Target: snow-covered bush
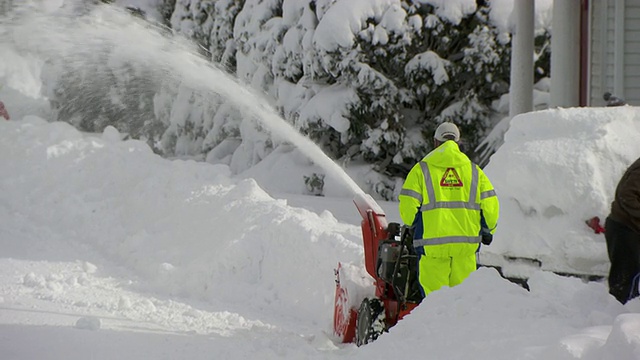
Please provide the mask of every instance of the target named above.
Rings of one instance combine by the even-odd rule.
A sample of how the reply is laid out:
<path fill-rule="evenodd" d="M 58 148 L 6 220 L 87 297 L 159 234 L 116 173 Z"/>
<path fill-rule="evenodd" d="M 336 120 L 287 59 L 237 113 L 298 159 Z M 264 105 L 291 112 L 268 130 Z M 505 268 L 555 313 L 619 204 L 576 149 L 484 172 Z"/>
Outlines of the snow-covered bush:
<path fill-rule="evenodd" d="M 80 67 L 77 62 L 66 63 L 65 59 L 52 60 L 44 68 L 44 74 L 48 77 L 47 82 L 49 86 L 46 93 L 57 115 L 57 120 L 69 122 L 79 129 L 88 132 L 101 132 L 110 125 L 133 138 L 147 140 L 150 146 L 154 147 L 167 126 L 154 116 L 154 98 L 163 85 L 163 78 L 160 72 L 145 68 L 135 63 L 120 62 L 117 57 L 107 49 L 88 48 L 83 57 Z"/>
<path fill-rule="evenodd" d="M 323 196 L 324 181 L 325 175 L 323 174 L 313 173 L 309 176 L 305 175 L 303 176 L 306 188 L 309 194 L 317 196 Z"/>

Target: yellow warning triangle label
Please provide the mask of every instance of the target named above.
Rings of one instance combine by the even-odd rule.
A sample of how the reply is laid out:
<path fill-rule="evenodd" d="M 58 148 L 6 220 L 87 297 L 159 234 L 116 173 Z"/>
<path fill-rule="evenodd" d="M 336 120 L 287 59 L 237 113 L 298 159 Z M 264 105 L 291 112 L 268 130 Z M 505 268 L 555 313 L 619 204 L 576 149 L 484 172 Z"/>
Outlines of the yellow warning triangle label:
<path fill-rule="evenodd" d="M 454 168 L 447 168 L 442 178 L 441 177 L 440 186 L 443 187 L 461 187 L 464 185 L 463 184 L 460 177 L 457 172 Z"/>

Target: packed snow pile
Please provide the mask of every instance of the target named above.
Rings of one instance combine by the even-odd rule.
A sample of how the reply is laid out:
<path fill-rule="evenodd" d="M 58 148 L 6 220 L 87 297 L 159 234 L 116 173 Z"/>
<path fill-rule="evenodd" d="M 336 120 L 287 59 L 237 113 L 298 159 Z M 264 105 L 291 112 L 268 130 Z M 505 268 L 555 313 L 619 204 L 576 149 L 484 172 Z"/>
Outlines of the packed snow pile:
<path fill-rule="evenodd" d="M 363 262 L 359 229 L 351 225 L 340 224 L 328 211 L 319 215 L 306 210 L 290 208 L 284 200 L 273 199 L 252 179 L 232 180 L 228 166 L 178 160 L 168 161 L 154 154 L 145 143 L 133 140 L 120 142 L 109 127 L 102 136 L 82 134 L 66 123 L 47 123 L 38 117 L 26 117 L 22 120 L 0 122 L 0 159 L 3 175 L 0 179 L 0 217 L 10 222 L 1 230 L 7 235 L 2 246 L 5 253 L 13 257 L 27 256 L 37 250 L 49 257 L 49 245 L 58 243 L 65 247 L 90 247 L 108 259 L 123 265 L 139 276 L 141 288 L 170 296 L 177 295 L 192 298 L 233 302 L 327 324 L 332 310 L 333 290 L 332 270 L 339 260 L 359 264 Z M 20 252 L 9 251 L 19 245 Z M 321 283 L 310 279 L 325 279 Z"/>
<path fill-rule="evenodd" d="M 543 269 L 564 273 L 606 276 L 609 266 L 604 236 L 595 233 L 585 225 L 585 220 L 598 215 L 604 223 L 618 181 L 628 166 L 640 156 L 640 108 L 626 106 L 615 108 L 560 109 L 535 112 L 518 116 L 512 120 L 503 145 L 491 159 L 485 170 L 495 187 L 501 202 L 501 214 L 494 241 L 490 247 L 482 248 L 482 262 L 509 267 L 504 261 L 505 257 L 532 259 L 540 261 Z"/>
<path fill-rule="evenodd" d="M 423 356 L 425 348 L 411 345 L 425 341 L 432 357 L 495 359 L 534 358 L 557 359 L 637 359 L 640 298 L 621 306 L 607 291 L 606 284 L 560 276 L 539 270 L 529 274 L 530 292 L 504 279 L 493 269 L 482 268 L 457 287 L 433 292 L 420 306 L 372 344 L 360 348 L 341 344 L 331 334 L 334 287 L 333 271 L 339 260 L 362 296 L 372 280 L 365 274 L 359 225 L 340 221 L 328 210 L 311 211 L 288 205 L 287 200 L 271 197 L 255 180 L 232 177 L 228 166 L 159 158 L 146 144 L 133 140 L 122 141 L 113 128 L 101 134 L 82 134 L 66 123 L 53 123 L 31 116 L 0 123 L 0 216 L 4 221 L 0 231 L 0 302 L 0 350 L 21 358 L 80 359 L 133 359 L 169 356 L 176 358 L 205 359 L 216 353 L 230 359 L 253 358 L 270 359 L 391 358 L 401 353 L 409 357 Z M 527 222 L 510 213 L 509 204 L 514 199 L 533 199 L 532 190 L 508 186 L 525 183 L 532 174 L 507 172 L 529 157 L 510 158 L 499 151 L 489 173 L 504 202 L 500 232 L 517 234 L 518 224 L 525 230 Z M 552 110 L 528 115 L 532 128 L 527 133 L 543 132 L 535 124 L 547 126 L 547 119 L 568 115 L 585 118 L 584 126 L 594 128 L 610 110 L 617 119 L 629 109 Z M 509 247 L 527 249 L 527 236 L 508 238 L 498 234 L 492 246 L 481 248 L 483 253 Z M 330 204 L 357 213 L 351 199 L 332 199 L 309 196 L 306 203 Z M 504 150 L 515 149 L 521 119 L 515 119 Z M 383 203 L 390 221 L 397 221 L 396 203 Z M 572 201 L 568 192 L 557 192 L 557 208 Z M 539 226 L 551 228 L 551 220 L 540 216 Z M 622 171 L 626 159 L 618 158 L 616 169 Z M 583 237 L 585 242 L 595 242 L 595 235 Z M 597 192 L 609 195 L 611 188 Z M 541 144 L 539 153 L 549 151 Z M 297 174 L 294 167 L 286 176 Z M 579 253 L 571 261 L 580 262 Z M 565 133 L 566 143 L 573 138 Z"/>

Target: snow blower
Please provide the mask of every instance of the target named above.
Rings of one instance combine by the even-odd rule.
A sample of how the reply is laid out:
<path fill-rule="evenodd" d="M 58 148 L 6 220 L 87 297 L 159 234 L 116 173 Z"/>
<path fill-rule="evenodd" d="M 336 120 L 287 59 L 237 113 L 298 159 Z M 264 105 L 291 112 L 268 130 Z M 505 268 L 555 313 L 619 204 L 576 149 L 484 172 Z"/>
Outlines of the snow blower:
<path fill-rule="evenodd" d="M 342 267 L 340 263 L 335 271 L 336 279 L 336 287 L 334 309 L 334 334 L 345 343 L 355 342 L 358 347 L 373 341 L 390 328 L 417 306 L 423 298 L 417 278 L 417 256 L 412 245 L 412 233 L 410 228 L 394 223 L 388 223 L 383 210 L 368 194 L 358 194 L 353 200 L 363 220 L 361 221 L 366 271 L 374 278 L 375 297 L 363 299 L 358 307 L 350 297 L 350 289 L 341 280 Z"/>

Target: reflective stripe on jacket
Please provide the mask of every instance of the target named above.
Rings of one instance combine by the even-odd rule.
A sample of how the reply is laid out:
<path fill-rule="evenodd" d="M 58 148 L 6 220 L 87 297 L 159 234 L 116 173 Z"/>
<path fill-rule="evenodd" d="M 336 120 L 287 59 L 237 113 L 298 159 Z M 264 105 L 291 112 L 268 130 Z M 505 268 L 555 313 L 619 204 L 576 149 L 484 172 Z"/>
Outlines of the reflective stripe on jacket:
<path fill-rule="evenodd" d="M 427 155 L 412 168 L 405 181 L 399 197 L 399 210 L 403 222 L 415 227 L 414 246 L 425 246 L 425 253 L 431 256 L 451 256 L 475 252 L 480 242 L 481 216 L 483 216 L 489 230 L 493 233 L 497 224 L 499 212 L 499 203 L 494 188 L 482 170 L 460 151 L 457 142 L 447 141 Z"/>

